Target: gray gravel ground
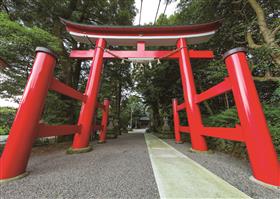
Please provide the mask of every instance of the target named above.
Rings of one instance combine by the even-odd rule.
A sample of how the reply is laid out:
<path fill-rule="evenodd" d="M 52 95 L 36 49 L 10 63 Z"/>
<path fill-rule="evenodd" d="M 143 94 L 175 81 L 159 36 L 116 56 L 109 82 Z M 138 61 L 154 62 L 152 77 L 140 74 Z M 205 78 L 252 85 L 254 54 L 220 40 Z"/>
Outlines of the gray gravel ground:
<path fill-rule="evenodd" d="M 0 197 L 9 199 L 14 198 L 41 198 L 39 199 L 48 198 L 117 198 L 159 198 L 159 195 L 143 134 L 125 134 L 114 140 L 110 140 L 105 144 L 100 145 L 94 144 L 94 150 L 88 153 L 71 155 L 66 155 L 65 151 L 68 146 L 65 146 L 45 152 L 33 152 L 29 162 L 28 169 L 30 173 L 28 176 L 19 180 L 0 185 Z"/>
<path fill-rule="evenodd" d="M 265 199 L 263 198 L 272 199 L 280 199 L 280 191 L 270 189 L 257 184 L 251 181 L 249 178 L 252 175 L 249 164 L 247 161 L 236 158 L 226 154 L 220 152 L 208 153 L 194 153 L 189 150 L 191 146 L 189 143 L 175 144 L 174 140 L 170 139 L 163 140 L 178 150 L 203 166 L 223 179 L 231 184 L 251 197 L 257 199 Z"/>
<path fill-rule="evenodd" d="M 26 199 L 33 198 L 103 198 L 160 198 L 152 169 L 143 134 L 125 134 L 114 140 L 108 140 L 108 143 L 100 145 L 93 143 L 95 149 L 89 153 L 70 155 L 66 155 L 65 152 L 69 144 L 52 145 L 34 148 L 28 167 L 29 175 L 22 179 L 4 184 L 0 184 L 0 199 L 22 198 Z M 251 172 L 248 162 L 223 153 L 218 152 L 207 154 L 193 153 L 189 151 L 190 147 L 190 143 L 179 144 L 175 144 L 173 140 L 163 140 L 183 153 L 242 191 L 253 198 L 267 198 L 269 199 L 280 198 L 280 192 L 266 188 L 255 183 L 250 180 Z"/>

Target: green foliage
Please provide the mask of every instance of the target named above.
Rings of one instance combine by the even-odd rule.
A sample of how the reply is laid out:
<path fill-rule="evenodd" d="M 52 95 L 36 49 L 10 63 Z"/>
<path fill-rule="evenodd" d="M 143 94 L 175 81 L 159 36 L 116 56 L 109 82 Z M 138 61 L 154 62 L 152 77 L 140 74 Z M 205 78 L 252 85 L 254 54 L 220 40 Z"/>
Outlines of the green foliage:
<path fill-rule="evenodd" d="M 270 131 L 274 145 L 278 154 L 280 154 L 280 113 L 279 104 L 277 105 L 266 104 L 262 107 L 264 107 L 264 111 Z M 236 124 L 239 124 L 239 121 L 237 113 L 235 107 L 233 107 L 229 109 L 218 114 L 204 118 L 204 122 L 205 126 L 230 127 L 235 127 Z M 211 147 L 214 148 L 224 151 L 233 153 L 236 155 L 240 156 L 245 157 L 246 151 L 245 145 L 244 144 L 226 140 L 211 138 L 209 139 L 208 139 Z"/>
<path fill-rule="evenodd" d="M 17 22 L 10 20 L 7 14 L 0 12 L 0 23 L 1 27 L 0 38 L 0 43 L 1 47 L 0 56 L 8 58 L 9 60 L 14 59 L 11 57 L 11 53 L 17 54 L 17 57 L 23 56 L 24 52 L 35 51 L 31 48 L 39 45 L 43 45 L 57 52 L 61 50 L 59 46 L 59 39 L 55 37 L 49 33 L 37 27 L 28 28 Z"/>
<path fill-rule="evenodd" d="M 143 103 L 143 101 L 139 96 L 135 95 L 131 95 L 123 100 L 122 103 L 122 111 L 120 117 L 120 123 L 123 129 L 124 128 L 125 128 L 131 124 L 131 115 L 133 120 L 133 121 L 132 125 L 134 126 L 135 125 L 135 121 L 136 119 L 146 115 L 147 114 L 145 110 L 147 109 Z"/>
<path fill-rule="evenodd" d="M 278 104 L 272 105 L 268 105 L 264 106 L 264 110 L 265 114 L 268 124 L 273 140 L 274 145 L 276 148 L 277 153 L 280 154 L 280 108 L 279 110 L 280 105 L 279 102 Z"/>
<path fill-rule="evenodd" d="M 0 96 L 13 97 L 13 96 L 21 94 L 25 85 L 34 57 L 34 51 L 37 46 L 45 46 L 57 52 L 61 50 L 59 46 L 59 40 L 55 37 L 49 33 L 37 27 L 28 28 L 22 25 L 19 22 L 11 21 L 6 13 L 0 12 L 0 25 L 1 29 L 0 34 L 0 57 L 7 61 L 7 62 L 10 67 L 5 69 L 1 70 Z"/>
<path fill-rule="evenodd" d="M 216 114 L 212 116 L 210 116 L 204 117 L 204 123 L 206 126 L 210 126 L 223 127 L 221 126 L 228 127 L 235 127 L 235 124 L 239 123 L 239 121 L 235 107 L 230 108 L 220 113 Z"/>
<path fill-rule="evenodd" d="M 129 65 L 128 63 L 123 63 L 119 60 L 112 60 L 104 62 L 104 66 L 103 73 L 100 89 L 99 101 L 103 101 L 104 97 L 110 99 L 110 117 L 113 117 L 114 123 L 119 132 L 122 129 L 126 129 L 129 123 L 130 117 L 130 111 L 131 109 L 129 105 L 129 97 L 128 93 L 131 91 L 131 87 L 133 87 Z"/>
<path fill-rule="evenodd" d="M 272 94 L 272 98 L 271 96 L 270 101 L 272 103 L 279 103 L 280 101 L 280 87 L 278 84 L 278 86 L 274 91 Z"/>
<path fill-rule="evenodd" d="M 169 19 L 177 24 L 186 24 L 205 23 L 219 19 L 223 19 L 222 26 L 212 39 L 206 43 L 199 46 L 213 49 L 217 55 L 219 55 L 232 48 L 242 46 L 248 48 L 246 33 L 250 31 L 256 44 L 261 44 L 263 40 L 258 26 L 256 14 L 250 5 L 246 0 L 242 1 L 220 0 L 181 0 L 178 6 L 178 12 L 176 13 L 177 19 L 175 20 L 173 18 Z M 266 45 L 265 45 L 257 49 L 250 49 L 249 52 L 251 55 L 250 60 L 256 70 L 266 71 L 269 69 L 277 68 L 275 64 L 272 61 L 270 54 L 272 50 L 279 51 L 280 49 L 272 49 Z M 257 1 L 262 7 L 265 13 L 267 23 L 270 29 L 273 30 L 280 25 L 279 14 L 278 9 L 280 4 L 276 1 Z M 279 33 L 278 35 L 278 42 L 279 40 Z M 263 75 L 262 73 L 257 76 Z"/>
<path fill-rule="evenodd" d="M 12 124 L 16 111 L 15 109 L 6 107 L 0 107 L 0 135 L 7 135 Z"/>
<path fill-rule="evenodd" d="M 4 95 L 7 97 L 13 97 L 22 93 L 25 84 L 32 65 L 35 47 L 40 45 L 52 48 L 59 56 L 59 61 L 56 67 L 56 76 L 63 82 L 75 88 L 84 90 L 89 70 L 89 64 L 85 62 L 71 60 L 68 56 L 71 49 L 88 49 L 93 47 L 85 44 L 78 44 L 65 29 L 64 25 L 60 21 L 60 17 L 80 23 L 107 25 L 131 25 L 136 14 L 136 10 L 134 6 L 134 0 L 113 0 L 109 1 L 99 0 L 64 0 L 60 1 L 54 0 L 32 0 L 34 1 L 27 0 L 15 1 L 5 0 L 0 3 L 0 9 L 7 14 L 4 20 L 14 24 L 19 32 L 15 31 L 15 36 L 8 39 L 4 38 L 12 34 L 13 28 L 8 27 L 4 35 L 3 30 L 3 39 L 5 46 L 1 46 L 2 54 L 0 54 L 12 67 L 4 71 L 7 76 L 6 80 L 1 83 L 0 94 Z M 72 123 L 76 121 L 80 108 L 75 102 L 64 96 L 51 95 L 47 101 L 44 120 L 50 122 L 63 122 L 62 116 L 65 116 L 68 123 Z M 103 96 L 116 96 L 116 84 L 123 90 L 126 84 L 119 81 L 119 77 L 112 72 L 111 77 L 111 81 L 105 81 L 101 84 L 107 89 L 101 89 L 101 101 Z M 111 113 L 119 115 L 121 111 L 119 109 L 122 96 L 118 97 L 112 97 L 111 101 L 112 107 Z M 58 114 L 57 118 L 47 114 Z M 57 110 L 56 101 L 61 112 Z M 122 77 L 127 77 L 124 72 Z M 7 46 L 11 43 L 16 45 Z M 2 33 L 2 28 L 0 34 Z"/>
<path fill-rule="evenodd" d="M 44 108 L 44 110 L 42 120 L 44 123 L 53 124 L 67 124 L 68 121 L 67 120 L 68 116 L 66 115 L 67 111 L 71 105 L 70 98 L 69 100 L 65 99 L 63 101 L 60 95 L 53 92 L 49 92 L 47 97 L 46 104 Z M 77 122 L 77 115 L 78 113 L 73 111 L 73 121 L 76 122 Z M 77 109 L 80 108 L 76 102 Z"/>
<path fill-rule="evenodd" d="M 178 93 L 182 93 L 181 86 L 181 82 L 179 76 L 179 70 L 178 63 L 173 61 L 163 61 L 162 63 L 158 64 L 154 62 L 151 68 L 148 64 L 144 64 L 144 69 L 139 65 L 134 67 L 134 74 L 133 78 L 136 83 L 137 81 L 136 90 L 143 96 L 144 102 L 150 109 L 153 121 L 153 130 L 155 131 L 161 127 L 163 120 L 163 116 L 171 116 L 171 104 L 172 100 Z"/>

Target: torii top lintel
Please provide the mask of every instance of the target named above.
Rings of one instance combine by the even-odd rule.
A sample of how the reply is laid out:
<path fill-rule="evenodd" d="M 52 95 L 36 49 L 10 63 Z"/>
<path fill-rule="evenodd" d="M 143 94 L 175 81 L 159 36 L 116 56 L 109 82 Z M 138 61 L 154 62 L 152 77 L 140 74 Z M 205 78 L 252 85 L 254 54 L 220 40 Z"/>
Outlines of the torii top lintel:
<path fill-rule="evenodd" d="M 214 34 L 221 25 L 221 20 L 203 24 L 188 25 L 174 26 L 108 26 L 88 25 L 76 23 L 63 19 L 60 20 L 65 24 L 67 30 L 72 36 L 76 41 L 83 43 L 89 43 L 89 39 L 93 42 L 98 38 L 104 38 L 107 42 L 108 45 L 115 45 L 134 46 L 140 41 L 145 42 L 146 46 L 171 46 L 176 45 L 176 41 L 180 38 L 186 38 L 189 45 L 190 44 L 195 44 L 205 42 L 209 40 Z"/>

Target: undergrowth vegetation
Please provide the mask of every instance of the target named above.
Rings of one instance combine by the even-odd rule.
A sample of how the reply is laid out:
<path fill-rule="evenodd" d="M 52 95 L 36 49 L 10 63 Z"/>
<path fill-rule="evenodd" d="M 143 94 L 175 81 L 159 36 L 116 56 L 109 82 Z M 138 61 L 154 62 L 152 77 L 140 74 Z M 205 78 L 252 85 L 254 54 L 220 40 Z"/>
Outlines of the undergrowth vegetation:
<path fill-rule="evenodd" d="M 12 124 L 16 111 L 17 110 L 13 108 L 1 107 L 0 108 L 0 135 L 7 135 Z"/>
<path fill-rule="evenodd" d="M 280 154 L 280 109 L 276 106 L 265 104 L 263 107 L 264 111 L 270 131 L 273 143 L 279 156 Z M 204 123 L 206 126 L 227 127 L 235 127 L 235 124 L 239 124 L 239 120 L 235 106 L 231 108 L 218 114 L 212 115 L 214 116 L 209 116 L 204 119 Z M 245 144 L 243 143 L 231 141 L 221 139 L 211 138 L 207 138 L 210 148 L 221 151 L 227 152 L 239 157 L 246 158 L 247 154 Z"/>

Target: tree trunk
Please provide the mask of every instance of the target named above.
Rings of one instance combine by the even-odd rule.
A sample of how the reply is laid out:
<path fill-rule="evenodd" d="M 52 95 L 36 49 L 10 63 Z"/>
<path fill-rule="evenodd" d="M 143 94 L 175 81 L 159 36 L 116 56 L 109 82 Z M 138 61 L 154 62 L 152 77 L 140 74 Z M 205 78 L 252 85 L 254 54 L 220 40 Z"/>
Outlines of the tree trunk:
<path fill-rule="evenodd" d="M 256 0 L 248 0 L 249 3 L 252 8 L 255 12 L 257 17 L 258 25 L 262 36 L 264 40 L 266 46 L 271 49 L 271 53 L 270 53 L 274 63 L 279 67 L 280 67 L 280 55 L 279 51 L 280 47 L 277 43 L 276 40 L 276 35 L 279 30 L 280 30 L 280 26 L 276 27 L 273 31 L 269 29 L 265 18 L 265 14 L 263 9 L 260 5 Z M 250 48 L 254 49 L 262 47 L 263 45 L 255 44 L 255 43 L 252 38 L 252 36 L 250 32 L 248 32 L 247 35 L 247 41 Z"/>
<path fill-rule="evenodd" d="M 228 95 L 229 94 L 225 93 L 225 104 L 227 109 L 231 108 L 229 106 L 229 102 Z"/>
<path fill-rule="evenodd" d="M 72 77 L 73 75 L 72 79 L 73 77 L 72 82 L 73 88 L 78 89 L 78 84 L 80 79 L 81 67 L 82 62 L 83 61 L 79 60 L 74 64 L 73 65 L 73 73 Z"/>
<path fill-rule="evenodd" d="M 209 104 L 206 100 L 204 102 L 203 100 L 203 105 L 204 105 L 207 111 L 210 115 L 214 115 L 214 113 Z M 203 92 L 202 86 L 200 81 L 198 81 L 198 89 L 201 91 L 199 92 Z"/>
<path fill-rule="evenodd" d="M 158 104 L 156 103 L 157 104 L 153 104 L 152 107 L 152 112 L 153 118 L 152 116 L 153 121 L 153 125 L 152 127 L 153 131 L 157 132 L 159 127 L 160 127 L 160 117 Z"/>
<path fill-rule="evenodd" d="M 117 128 L 119 135 L 121 135 L 121 131 L 120 128 L 121 130 L 120 126 L 121 128 L 120 119 L 121 106 L 122 90 L 122 82 L 120 79 L 118 83 L 118 89 L 117 98 L 116 102 L 117 100 L 117 105 L 116 109 L 118 124 Z"/>

